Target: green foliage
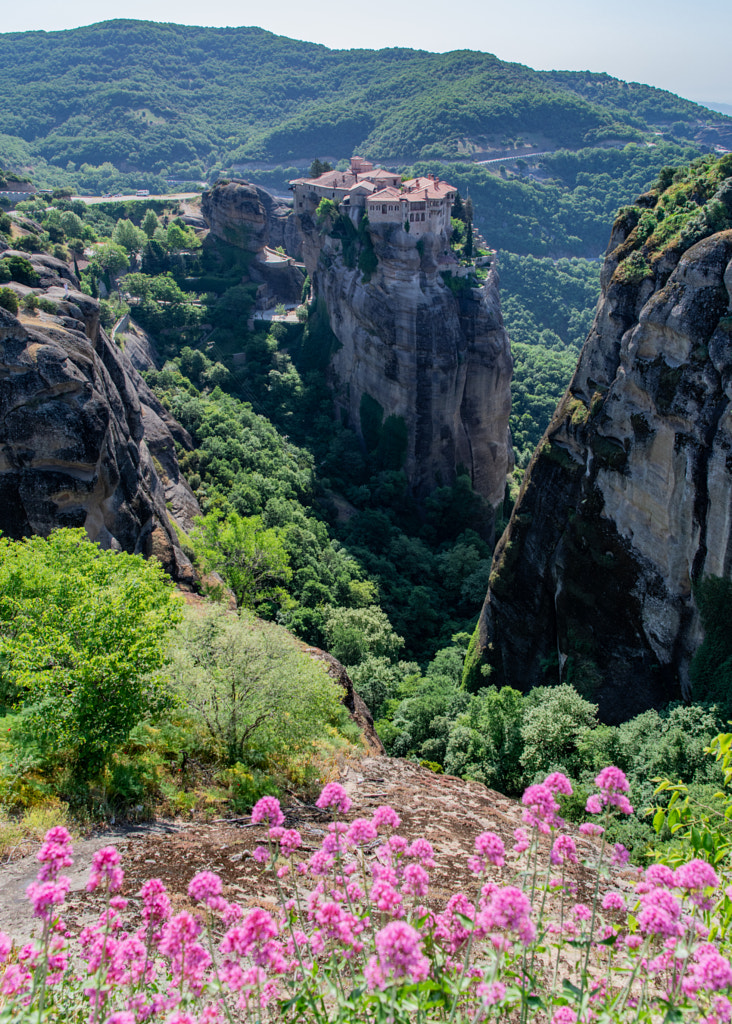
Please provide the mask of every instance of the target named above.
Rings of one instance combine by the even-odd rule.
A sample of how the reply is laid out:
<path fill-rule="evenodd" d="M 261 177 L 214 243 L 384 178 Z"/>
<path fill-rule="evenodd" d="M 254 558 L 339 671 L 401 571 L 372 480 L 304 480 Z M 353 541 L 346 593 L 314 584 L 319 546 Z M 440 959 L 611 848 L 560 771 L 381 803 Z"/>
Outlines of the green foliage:
<path fill-rule="evenodd" d="M 390 661 L 395 660 L 404 642 L 402 637 L 396 635 L 386 615 L 378 606 L 373 605 L 368 607 L 350 608 L 327 606 L 324 610 L 323 630 L 328 651 L 347 666 L 357 665 L 367 658 L 384 658 Z"/>
<path fill-rule="evenodd" d="M 158 562 L 122 553 L 103 551 L 87 540 L 83 529 L 55 531 L 47 540 L 38 536 L 16 542 L 0 537 L 0 680 L 5 700 L 14 699 L 19 713 L 12 723 L 12 738 L 20 749 L 34 748 L 40 764 L 57 771 L 66 764 L 82 779 L 95 778 L 138 721 L 164 704 L 166 691 L 156 673 L 166 662 L 168 630 L 180 616 L 179 604 Z"/>
<path fill-rule="evenodd" d="M 37 287 L 39 283 L 39 278 L 30 261 L 20 256 L 14 255 L 2 257 L 2 264 L 6 272 L 10 272 L 10 277 L 5 280 L 13 280 L 19 283 L 32 287 Z"/>
<path fill-rule="evenodd" d="M 540 687 L 532 689 L 528 696 L 521 733 L 524 748 L 520 758 L 528 779 L 532 782 L 554 770 L 559 770 L 574 778 L 579 778 L 585 765 L 580 745 L 587 732 L 598 726 L 597 706 L 583 699 L 574 688 L 566 684 L 553 687 Z"/>
<path fill-rule="evenodd" d="M 690 667 L 690 678 L 695 701 L 712 701 L 718 704 L 725 718 L 732 716 L 732 637 L 729 626 L 732 615 L 732 581 L 708 575 L 694 587 L 694 598 L 699 609 L 705 638 L 696 651 Z"/>
<path fill-rule="evenodd" d="M 225 519 L 214 512 L 198 519 L 190 537 L 197 560 L 205 573 L 218 572 L 235 595 L 238 604 L 246 608 L 256 608 L 262 604 L 279 605 L 286 599 L 285 587 L 291 578 L 288 555 L 283 542 L 281 528 L 265 528 L 260 516 L 243 517 L 232 511 Z"/>
<path fill-rule="evenodd" d="M 341 703 L 343 691 L 328 675 L 323 665 L 306 656 L 283 629 L 263 623 L 247 613 L 237 615 L 211 607 L 190 612 L 173 639 L 171 673 L 173 686 L 190 712 L 201 719 L 224 763 L 235 769 L 237 797 L 242 803 L 255 794 L 246 792 L 240 768 L 265 770 L 268 774 L 293 779 L 313 758 L 320 741 L 329 728 L 348 731 L 348 716 Z"/>
<path fill-rule="evenodd" d="M 0 288 L 0 308 L 4 308 L 14 315 L 17 315 L 19 308 L 18 295 L 13 289 L 7 288 Z"/>
<path fill-rule="evenodd" d="M 488 786 L 511 795 L 518 795 L 524 786 L 524 773 L 521 758 L 524 748 L 522 729 L 525 714 L 524 699 L 520 693 L 505 686 L 500 690 L 490 685 L 472 697 L 465 711 L 458 715 L 450 729 L 445 756 L 445 770 L 452 774 L 482 782 Z"/>

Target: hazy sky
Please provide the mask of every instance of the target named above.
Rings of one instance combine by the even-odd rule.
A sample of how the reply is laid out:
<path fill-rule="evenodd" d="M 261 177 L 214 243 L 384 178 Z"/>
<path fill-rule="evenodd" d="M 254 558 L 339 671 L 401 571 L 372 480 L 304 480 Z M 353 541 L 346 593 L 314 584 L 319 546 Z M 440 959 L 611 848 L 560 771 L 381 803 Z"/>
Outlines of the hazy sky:
<path fill-rule="evenodd" d="M 276 3 L 244 4 L 221 0 L 213 7 L 188 0 L 128 0 L 116 5 L 102 5 L 92 0 L 74 0 L 70 3 L 36 0 L 32 3 L 6 4 L 0 24 L 3 31 L 70 28 L 112 18 L 133 18 L 201 25 L 256 25 L 280 34 L 340 48 L 403 46 L 439 51 L 466 48 L 495 53 L 500 59 L 520 62 L 535 68 L 604 71 L 622 79 L 656 85 L 695 100 L 732 104 L 732 77 L 729 54 L 732 31 L 732 3 L 728 0 L 651 0 L 465 0 L 455 4 L 442 0 L 371 4 L 358 0 L 344 3 L 333 0 L 280 0 Z"/>

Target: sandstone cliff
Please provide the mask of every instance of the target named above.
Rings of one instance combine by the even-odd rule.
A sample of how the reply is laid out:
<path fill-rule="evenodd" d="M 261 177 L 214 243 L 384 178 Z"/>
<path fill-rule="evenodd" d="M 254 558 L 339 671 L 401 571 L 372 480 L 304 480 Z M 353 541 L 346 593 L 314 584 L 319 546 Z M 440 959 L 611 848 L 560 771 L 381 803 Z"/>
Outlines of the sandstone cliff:
<path fill-rule="evenodd" d="M 303 257 L 317 297 L 325 302 L 331 328 L 339 344 L 331 358 L 330 369 L 336 403 L 351 426 L 368 442 L 366 418 L 376 414 L 383 423 L 403 424 L 405 439 L 404 469 L 416 496 L 423 497 L 437 486 L 452 483 L 460 466 L 468 470 L 475 490 L 495 508 L 503 498 L 506 478 L 514 462 L 508 427 L 512 365 L 509 342 L 501 317 L 497 272 L 492 268 L 481 287 L 473 277 L 457 277 L 458 266 L 450 260 L 444 235 L 429 234 L 416 239 L 396 223 L 342 230 L 346 218 L 319 225 L 310 210 L 297 217 L 303 233 Z"/>
<path fill-rule="evenodd" d="M 0 308 L 0 530 L 9 537 L 43 534 L 62 526 L 81 526 L 103 547 L 157 556 L 171 576 L 191 586 L 195 581 L 193 570 L 178 541 L 171 513 L 185 529 L 199 510 L 196 500 L 179 471 L 174 441 L 190 448 L 190 439 L 154 396 L 122 351 L 110 341 L 99 325 L 99 309 L 96 301 L 77 291 L 74 277 L 68 273 L 56 275 L 71 289 L 50 285 L 43 294 L 56 303 L 56 315 L 41 313 L 21 320 Z M 37 270 L 46 257 L 30 257 Z M 23 293 L 28 287 L 14 286 Z"/>
<path fill-rule="evenodd" d="M 701 212 L 664 247 L 664 196 L 651 192 L 617 220 L 602 273 L 602 293 L 593 327 L 570 385 L 527 472 L 514 513 L 496 549 L 489 590 L 465 673 L 471 688 L 487 682 L 521 688 L 567 680 L 598 702 L 602 719 L 613 723 L 687 693 L 689 661 L 702 636 L 691 585 L 706 573 L 729 578 L 732 567 L 732 230 L 710 233 L 710 223 L 732 223 L 732 192 L 726 183 L 710 198 L 718 179 L 707 189 L 691 181 Z M 685 248 L 699 234 L 709 236 Z"/>

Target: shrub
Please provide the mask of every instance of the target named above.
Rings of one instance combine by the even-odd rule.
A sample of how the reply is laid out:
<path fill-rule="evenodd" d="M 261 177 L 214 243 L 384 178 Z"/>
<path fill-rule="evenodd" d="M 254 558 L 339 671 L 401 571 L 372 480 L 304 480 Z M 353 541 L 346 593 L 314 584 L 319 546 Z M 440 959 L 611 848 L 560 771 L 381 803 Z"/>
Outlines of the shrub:
<path fill-rule="evenodd" d="M 82 782 L 99 776 L 114 751 L 122 745 L 137 721 L 163 707 L 168 695 L 161 679 L 153 674 L 167 661 L 167 631 L 179 617 L 179 602 L 158 561 L 102 549 L 88 540 L 83 530 L 58 529 L 47 539 L 37 536 L 17 542 L 0 537 L 0 682 L 6 695 L 15 695 L 17 714 L 12 723 L 11 738 L 17 752 L 15 776 L 22 779 L 24 759 L 57 780 L 58 774 L 67 767 Z"/>
<path fill-rule="evenodd" d="M 14 315 L 17 315 L 19 309 L 19 305 L 17 293 L 13 289 L 5 288 L 0 288 L 0 307 L 6 309 Z"/>

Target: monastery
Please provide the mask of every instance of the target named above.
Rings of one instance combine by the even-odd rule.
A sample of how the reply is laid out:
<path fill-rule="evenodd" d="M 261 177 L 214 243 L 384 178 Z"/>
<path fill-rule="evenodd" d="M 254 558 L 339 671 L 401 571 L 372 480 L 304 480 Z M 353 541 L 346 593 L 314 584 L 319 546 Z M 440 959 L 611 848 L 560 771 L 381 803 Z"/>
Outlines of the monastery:
<path fill-rule="evenodd" d="M 432 174 L 402 182 L 400 175 L 382 168 L 374 169 L 373 164 L 357 156 L 351 158 L 350 171 L 329 171 L 316 178 L 300 178 L 290 181 L 290 187 L 294 194 L 294 209 L 297 214 L 312 213 L 323 197 L 338 203 L 343 212 L 364 208 L 370 224 L 389 223 L 402 223 L 413 234 L 449 232 L 452 205 L 458 190 Z"/>

